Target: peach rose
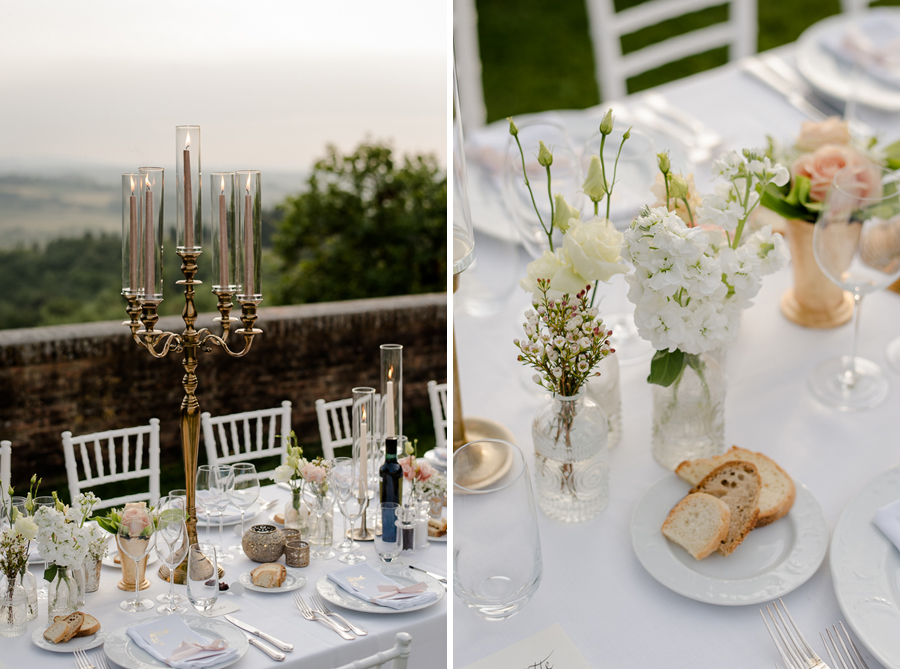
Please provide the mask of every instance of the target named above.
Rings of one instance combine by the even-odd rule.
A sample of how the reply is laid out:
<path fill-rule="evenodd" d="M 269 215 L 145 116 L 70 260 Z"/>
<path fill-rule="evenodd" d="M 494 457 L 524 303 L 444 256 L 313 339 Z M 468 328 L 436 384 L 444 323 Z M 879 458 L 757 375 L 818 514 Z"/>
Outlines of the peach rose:
<path fill-rule="evenodd" d="M 151 521 L 145 502 L 126 503 L 121 518 L 121 524 L 128 528 L 130 536 L 135 537 L 140 535 L 146 527 L 150 525 Z"/>
<path fill-rule="evenodd" d="M 806 176 L 810 181 L 810 199 L 820 202 L 824 201 L 834 177 L 837 172 L 847 166 L 858 166 L 856 195 L 869 198 L 878 192 L 880 181 L 877 168 L 856 151 L 846 146 L 834 145 L 827 145 L 821 147 L 813 153 L 803 155 L 794 162 L 791 171 L 793 176 Z"/>
<path fill-rule="evenodd" d="M 431 478 L 434 474 L 436 470 L 427 462 L 419 461 L 416 476 L 417 481 L 425 481 Z"/>
<path fill-rule="evenodd" d="M 802 151 L 810 152 L 815 151 L 825 145 L 848 145 L 851 138 L 847 122 L 835 116 L 820 122 L 806 121 L 801 126 L 801 131 L 796 141 L 796 147 Z"/>

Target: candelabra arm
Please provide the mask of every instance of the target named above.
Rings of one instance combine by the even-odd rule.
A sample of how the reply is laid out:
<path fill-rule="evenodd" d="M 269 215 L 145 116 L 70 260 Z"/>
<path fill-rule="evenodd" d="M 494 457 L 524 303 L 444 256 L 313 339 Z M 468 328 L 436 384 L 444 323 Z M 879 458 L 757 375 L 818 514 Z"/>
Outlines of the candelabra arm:
<path fill-rule="evenodd" d="M 160 332 L 148 333 L 144 331 L 139 331 L 135 337 L 139 344 L 148 350 L 153 357 L 158 358 L 163 358 L 170 352 L 179 352 L 183 350 L 183 344 L 182 337 L 176 333 L 166 332 Z M 162 349 L 156 350 L 156 344 L 163 341 Z M 145 338 L 145 341 L 141 341 L 142 334 Z"/>
<path fill-rule="evenodd" d="M 231 324 L 239 322 L 237 318 L 230 316 L 233 305 L 233 301 L 234 291 L 215 291 L 218 297 L 217 308 L 221 316 L 213 320 L 220 323 L 223 329 L 223 333 L 221 337 L 221 341 L 227 341 L 229 335 L 231 331 Z"/>

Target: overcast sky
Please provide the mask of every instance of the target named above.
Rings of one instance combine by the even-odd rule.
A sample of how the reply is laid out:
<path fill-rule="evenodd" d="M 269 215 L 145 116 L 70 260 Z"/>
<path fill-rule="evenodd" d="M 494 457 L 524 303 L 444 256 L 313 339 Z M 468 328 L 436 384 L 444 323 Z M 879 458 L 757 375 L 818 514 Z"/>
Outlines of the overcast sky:
<path fill-rule="evenodd" d="M 99 164 L 175 167 L 175 125 L 200 124 L 203 172 L 252 168 L 298 171 L 307 169 L 329 141 L 347 150 L 366 138 L 391 140 L 399 151 L 435 152 L 446 165 L 448 16 L 448 0 L 155 0 L 151 2 L 47 0 L 0 3 L 0 169 Z"/>

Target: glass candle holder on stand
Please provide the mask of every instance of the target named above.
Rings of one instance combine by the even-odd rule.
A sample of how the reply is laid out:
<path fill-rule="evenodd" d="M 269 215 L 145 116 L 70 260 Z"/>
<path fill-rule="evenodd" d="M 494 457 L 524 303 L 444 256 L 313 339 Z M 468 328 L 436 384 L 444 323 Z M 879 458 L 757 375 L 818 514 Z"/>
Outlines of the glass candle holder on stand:
<path fill-rule="evenodd" d="M 158 305 L 163 299 L 163 221 L 164 169 L 156 167 L 142 167 L 138 170 L 140 174 L 140 190 L 139 211 L 141 242 L 140 256 L 141 272 L 140 280 L 143 291 L 140 302 L 145 305 Z"/>
<path fill-rule="evenodd" d="M 375 428 L 376 408 L 375 389 L 370 387 L 357 387 L 352 389 L 351 427 L 352 439 L 353 474 L 353 489 L 350 496 L 356 500 L 356 504 L 351 504 L 351 537 L 356 540 L 371 541 L 375 536 L 367 526 L 366 511 L 369 505 L 370 487 L 369 483 L 373 474 L 378 475 L 375 466 L 377 452 Z M 352 527 L 358 517 L 362 517 L 362 524 L 356 531 Z"/>
<path fill-rule="evenodd" d="M 141 264 L 141 250 L 142 242 L 139 210 L 141 175 L 137 173 L 124 173 L 122 177 L 122 294 L 128 296 L 137 296 L 143 293 L 144 288 L 140 280 Z"/>
<path fill-rule="evenodd" d="M 257 304 L 262 301 L 261 286 L 261 173 L 257 170 L 235 171 L 236 228 L 240 237 L 239 247 L 241 251 L 238 255 L 239 301 Z"/>
<path fill-rule="evenodd" d="M 381 354 L 381 372 L 382 400 L 384 411 L 384 437 L 391 437 L 403 434 L 402 415 L 402 345 L 394 344 L 382 344 L 380 348 Z"/>
<path fill-rule="evenodd" d="M 237 260 L 235 214 L 235 174 L 231 172 L 218 172 L 212 174 L 210 178 L 212 225 L 212 265 L 213 277 L 212 288 L 214 292 L 227 292 L 233 294 L 237 291 Z"/>
<path fill-rule="evenodd" d="M 177 197 L 176 214 L 176 245 L 178 252 L 196 253 L 201 251 L 202 237 L 201 178 L 200 151 L 200 126 L 176 126 L 176 193 Z"/>

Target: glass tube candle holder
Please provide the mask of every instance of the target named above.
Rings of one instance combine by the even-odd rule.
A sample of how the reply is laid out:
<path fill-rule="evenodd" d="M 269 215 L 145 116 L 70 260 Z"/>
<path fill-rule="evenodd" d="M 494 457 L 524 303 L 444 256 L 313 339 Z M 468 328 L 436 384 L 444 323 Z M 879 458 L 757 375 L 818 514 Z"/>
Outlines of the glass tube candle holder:
<path fill-rule="evenodd" d="M 141 235 L 140 216 L 139 212 L 141 175 L 137 173 L 124 173 L 122 177 L 122 295 L 143 295 L 143 286 L 140 281 L 141 271 Z"/>
<path fill-rule="evenodd" d="M 240 237 L 239 250 L 239 290 L 238 299 L 242 302 L 251 302 L 257 304 L 262 301 L 260 282 L 261 238 L 261 173 L 257 170 L 235 171 L 235 190 L 237 230 Z"/>
<path fill-rule="evenodd" d="M 402 345 L 396 344 L 384 344 L 380 346 L 381 356 L 381 376 L 382 400 L 384 415 L 383 428 L 385 437 L 403 435 L 402 416 Z"/>
<path fill-rule="evenodd" d="M 376 413 L 375 389 L 370 387 L 354 387 L 352 391 L 352 413 L 351 420 L 352 442 L 352 452 L 354 471 L 358 474 L 357 489 L 351 493 L 359 497 L 368 497 L 369 482 L 378 475 L 376 458 L 377 450 L 375 426 Z"/>
<path fill-rule="evenodd" d="M 235 176 L 233 172 L 219 172 L 211 174 L 210 181 L 212 224 L 212 263 L 213 277 L 212 288 L 213 292 L 228 292 L 233 293 L 237 291 L 237 274 L 236 265 L 237 255 L 235 223 L 235 193 L 234 182 Z"/>
<path fill-rule="evenodd" d="M 140 251 L 141 273 L 140 281 L 143 287 L 142 304 L 159 304 L 163 299 L 163 227 L 164 169 L 156 167 L 143 167 L 139 169 L 140 185 L 139 215 L 141 240 Z"/>
<path fill-rule="evenodd" d="M 454 114 L 453 137 L 454 198 L 453 219 L 453 273 L 458 274 L 467 268 L 475 258 L 475 242 L 471 217 L 467 188 L 466 161 L 464 149 L 464 138 L 461 113 L 460 109 L 456 66 L 454 57 L 453 76 L 453 110 Z"/>
<path fill-rule="evenodd" d="M 191 253 L 200 252 L 202 244 L 201 168 L 200 161 L 200 127 L 194 125 L 176 126 L 176 193 L 177 197 L 176 214 L 176 246 L 178 251 Z"/>

